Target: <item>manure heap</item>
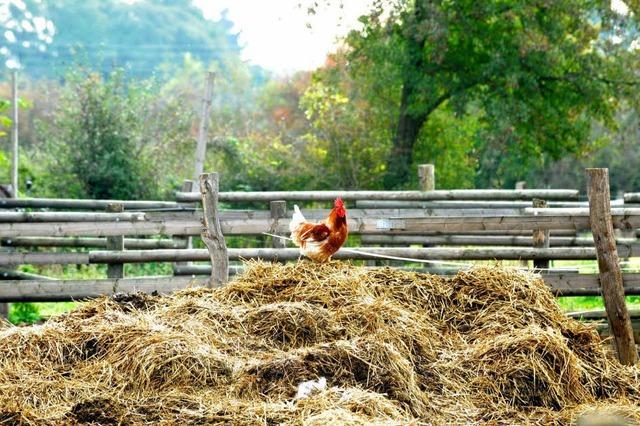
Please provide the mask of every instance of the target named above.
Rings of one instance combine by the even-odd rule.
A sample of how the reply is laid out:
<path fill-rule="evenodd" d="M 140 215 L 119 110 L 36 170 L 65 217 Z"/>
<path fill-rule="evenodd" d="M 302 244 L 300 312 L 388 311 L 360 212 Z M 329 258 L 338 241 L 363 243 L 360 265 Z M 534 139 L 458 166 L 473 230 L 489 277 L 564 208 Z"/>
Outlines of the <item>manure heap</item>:
<path fill-rule="evenodd" d="M 315 425 L 336 424 L 570 424 L 581 413 L 596 409 L 627 417 L 631 422 L 640 420 L 640 382 L 637 369 L 619 365 L 592 327 L 566 317 L 540 278 L 516 270 L 482 267 L 462 272 L 451 278 L 381 268 L 372 270 L 341 262 L 318 264 L 302 261 L 285 265 L 249 262 L 245 273 L 222 289 L 187 289 L 168 296 L 126 295 L 92 300 L 76 310 L 34 327 L 0 326 L 0 424 L 304 424 Z M 299 383 L 326 377 L 327 387 L 303 398 L 295 398 Z"/>

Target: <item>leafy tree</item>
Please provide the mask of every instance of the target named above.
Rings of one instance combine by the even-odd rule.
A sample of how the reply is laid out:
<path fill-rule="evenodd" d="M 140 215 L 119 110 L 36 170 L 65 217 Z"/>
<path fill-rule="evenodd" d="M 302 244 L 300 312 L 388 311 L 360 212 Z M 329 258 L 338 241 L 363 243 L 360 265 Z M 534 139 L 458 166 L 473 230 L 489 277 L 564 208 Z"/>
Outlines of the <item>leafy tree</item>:
<path fill-rule="evenodd" d="M 50 177 L 49 188 L 53 195 L 61 197 L 76 197 L 130 199 L 145 199 L 157 194 L 158 187 L 152 178 L 151 168 L 154 160 L 145 154 L 144 147 L 145 89 L 136 86 L 124 85 L 121 74 L 113 74 L 109 80 L 105 81 L 95 74 L 78 73 L 69 75 L 59 108 L 51 122 L 44 122 L 41 131 L 45 141 L 46 166 Z"/>
<path fill-rule="evenodd" d="M 327 65 L 315 73 L 312 82 L 304 92 L 299 104 L 310 123 L 310 127 L 301 139 L 305 140 L 308 157 L 321 172 L 319 181 L 329 188 L 353 189 L 362 188 L 372 189 L 378 187 L 385 169 L 385 160 L 391 134 L 389 130 L 395 108 L 377 110 L 364 93 L 372 93 L 376 90 L 380 90 L 372 79 L 359 79 L 356 73 L 349 74 L 347 60 L 344 52 L 340 51 L 328 58 Z"/>
<path fill-rule="evenodd" d="M 382 83 L 399 87 L 398 112 L 385 180 L 385 187 L 396 187 L 407 181 L 417 142 L 427 123 L 443 108 L 462 118 L 475 115 L 478 120 L 475 148 L 480 160 L 480 180 L 489 184 L 507 183 L 497 178 L 504 173 L 511 173 L 516 165 L 522 170 L 545 154 L 554 159 L 584 150 L 593 121 L 611 128 L 621 99 L 632 97 L 637 87 L 637 50 L 630 48 L 637 31 L 638 6 L 633 4 L 633 13 L 620 14 L 611 10 L 609 0 L 569 0 L 565 1 L 495 0 L 480 1 L 468 0 L 400 0 L 387 3 L 378 0 L 369 15 L 361 17 L 362 29 L 351 33 L 347 39 L 351 60 L 366 64 Z"/>

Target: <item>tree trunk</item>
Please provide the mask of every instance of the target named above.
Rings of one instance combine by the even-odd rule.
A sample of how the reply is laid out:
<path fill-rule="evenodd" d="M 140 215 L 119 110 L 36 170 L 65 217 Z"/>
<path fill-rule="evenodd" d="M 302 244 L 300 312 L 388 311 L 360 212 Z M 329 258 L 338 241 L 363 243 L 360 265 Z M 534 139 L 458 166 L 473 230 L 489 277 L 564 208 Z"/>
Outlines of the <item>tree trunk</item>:
<path fill-rule="evenodd" d="M 403 87 L 399 118 L 395 136 L 391 153 L 387 161 L 387 169 L 383 186 L 387 189 L 391 189 L 396 187 L 407 181 L 410 174 L 410 168 L 412 161 L 413 148 L 418 137 L 420 131 L 427 117 L 427 113 L 414 114 L 409 111 L 410 105 L 410 100 L 413 96 L 414 86 L 406 81 Z"/>
<path fill-rule="evenodd" d="M 407 58 L 406 67 L 404 71 L 400 110 L 392 149 L 387 162 L 387 168 L 384 180 L 384 188 L 389 189 L 397 187 L 408 180 L 412 160 L 413 148 L 423 125 L 432 110 L 416 108 L 415 102 L 419 98 L 421 82 L 425 71 L 424 55 L 423 51 L 424 43 L 423 31 L 418 31 L 418 27 L 426 15 L 423 2 L 417 1 L 412 16 L 407 18 L 404 24 L 407 36 L 406 41 L 406 52 Z"/>

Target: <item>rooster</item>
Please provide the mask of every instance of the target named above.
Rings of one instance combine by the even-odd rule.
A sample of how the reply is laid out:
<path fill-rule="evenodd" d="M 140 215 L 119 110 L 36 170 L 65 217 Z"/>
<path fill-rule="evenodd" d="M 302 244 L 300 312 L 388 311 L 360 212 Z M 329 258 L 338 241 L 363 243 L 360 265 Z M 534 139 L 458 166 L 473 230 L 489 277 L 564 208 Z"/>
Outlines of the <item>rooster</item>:
<path fill-rule="evenodd" d="M 320 262 L 324 262 L 330 259 L 333 254 L 338 251 L 345 241 L 348 234 L 348 230 L 346 212 L 343 201 L 339 198 L 334 201 L 334 206 L 327 219 L 318 223 L 312 223 L 307 221 L 301 212 L 298 206 L 294 204 L 294 212 L 289 226 L 291 233 L 291 238 L 296 245 L 300 247 L 302 254 L 313 260 Z"/>

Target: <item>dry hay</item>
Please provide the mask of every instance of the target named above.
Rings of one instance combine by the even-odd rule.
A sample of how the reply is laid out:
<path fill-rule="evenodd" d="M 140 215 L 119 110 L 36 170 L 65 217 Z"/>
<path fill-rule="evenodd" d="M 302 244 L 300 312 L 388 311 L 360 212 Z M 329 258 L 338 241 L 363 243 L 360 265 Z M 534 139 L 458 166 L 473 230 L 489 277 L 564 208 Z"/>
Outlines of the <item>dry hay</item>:
<path fill-rule="evenodd" d="M 187 289 L 169 296 L 131 295 L 97 299 L 39 326 L 19 328 L 0 323 L 0 424 L 263 424 L 344 425 L 455 424 L 573 424 L 581 413 L 601 412 L 629 422 L 640 422 L 640 384 L 637 368 L 623 367 L 614 359 L 593 328 L 565 317 L 542 281 L 533 275 L 508 269 L 479 267 L 448 278 L 381 268 L 373 271 L 342 262 L 318 264 L 303 261 L 286 265 L 250 261 L 244 274 L 221 289 Z M 325 377 L 328 387 L 303 398 L 295 398 L 299 383 Z"/>

